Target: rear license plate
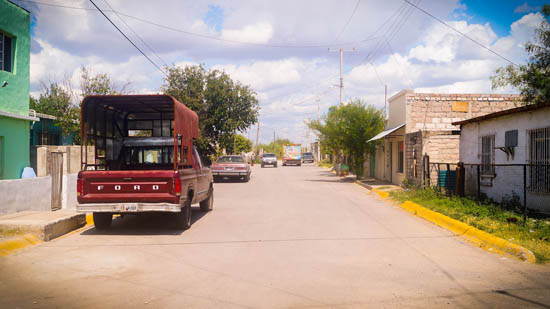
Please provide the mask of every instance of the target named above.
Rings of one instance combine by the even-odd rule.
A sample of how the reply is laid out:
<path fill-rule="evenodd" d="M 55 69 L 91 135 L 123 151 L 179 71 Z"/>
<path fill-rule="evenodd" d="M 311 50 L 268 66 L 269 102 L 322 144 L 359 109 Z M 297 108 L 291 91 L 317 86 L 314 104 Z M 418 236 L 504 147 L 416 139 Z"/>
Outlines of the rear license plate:
<path fill-rule="evenodd" d="M 234 170 L 234 168 L 228 167 L 226 167 L 225 170 L 232 171 L 230 170 Z"/>
<path fill-rule="evenodd" d="M 138 210 L 138 207 L 136 203 L 126 203 L 128 204 L 123 204 L 122 209 L 124 211 L 130 211 L 130 212 L 134 211 L 134 212 Z"/>

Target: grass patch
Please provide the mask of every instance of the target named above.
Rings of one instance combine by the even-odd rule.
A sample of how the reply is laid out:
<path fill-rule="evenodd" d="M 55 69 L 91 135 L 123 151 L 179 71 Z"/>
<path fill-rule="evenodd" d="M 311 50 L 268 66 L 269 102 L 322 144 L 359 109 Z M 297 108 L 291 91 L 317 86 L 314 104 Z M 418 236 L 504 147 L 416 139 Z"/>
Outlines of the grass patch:
<path fill-rule="evenodd" d="M 479 229 L 529 249 L 536 257 L 537 263 L 543 264 L 550 262 L 550 219 L 536 219 L 528 218 L 524 226 L 522 215 L 502 208 L 493 202 L 487 201 L 479 205 L 473 200 L 466 198 L 456 198 L 450 199 L 433 189 L 428 188 L 416 190 L 390 192 L 390 196 L 394 199 L 401 202 L 408 200 L 412 201 L 432 210 L 443 214 L 473 226 Z"/>
<path fill-rule="evenodd" d="M 323 163 L 325 162 L 321 163 L 318 165 L 319 167 L 328 168 L 332 168 L 333 166 L 333 164 L 331 163 Z"/>

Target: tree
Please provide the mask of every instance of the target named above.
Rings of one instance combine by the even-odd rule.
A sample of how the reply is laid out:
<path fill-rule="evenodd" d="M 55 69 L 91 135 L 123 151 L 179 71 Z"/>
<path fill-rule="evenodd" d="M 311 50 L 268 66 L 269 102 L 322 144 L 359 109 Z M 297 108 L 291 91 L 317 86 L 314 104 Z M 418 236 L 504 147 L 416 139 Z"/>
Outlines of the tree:
<path fill-rule="evenodd" d="M 350 157 L 352 170 L 358 177 L 362 175 L 364 162 L 366 153 L 372 153 L 375 147 L 374 143 L 367 143 L 368 140 L 380 132 L 384 126 L 384 121 L 382 111 L 371 105 L 367 106 L 361 99 L 355 99 L 345 105 L 334 106 L 330 108 L 327 115 L 323 116 L 322 121 L 311 121 L 307 123 L 310 128 L 319 132 L 321 143 L 325 149 L 331 150 L 336 156 L 345 155 Z"/>
<path fill-rule="evenodd" d="M 546 104 L 550 102 L 550 25 L 549 21 L 550 17 L 550 5 L 545 4 L 542 10 L 544 18 L 539 28 L 535 30 L 535 37 L 533 42 L 529 42 L 525 45 L 525 49 L 529 55 L 527 64 L 516 67 L 512 64 L 499 68 L 495 71 L 495 75 L 491 77 L 493 88 L 494 89 L 509 85 L 518 88 L 526 104 Z"/>
<path fill-rule="evenodd" d="M 173 96 L 199 115 L 199 123 L 200 137 L 195 144 L 204 155 L 214 155 L 217 148 L 232 149 L 234 133 L 238 131 L 242 132 L 258 121 L 259 104 L 254 91 L 249 87 L 233 81 L 227 73 L 217 70 L 206 71 L 201 65 L 182 67 L 175 66 L 164 68 L 168 73 L 161 88 L 161 92 Z"/>
<path fill-rule="evenodd" d="M 243 153 L 247 153 L 251 151 L 253 145 L 252 141 L 240 134 L 235 136 L 229 141 L 225 141 L 227 153 L 239 154 Z"/>
<path fill-rule="evenodd" d="M 111 80 L 110 76 L 106 73 L 100 73 L 93 75 L 91 69 L 84 66 L 81 67 L 80 82 L 81 94 L 82 98 L 83 98 L 89 95 L 102 95 L 123 94 L 127 94 L 131 92 L 130 87 L 132 83 L 129 81 L 120 86 Z"/>
<path fill-rule="evenodd" d="M 73 141 L 79 144 L 79 133 L 80 129 L 78 120 L 80 112 L 78 107 L 71 103 L 72 99 L 72 92 L 69 84 L 62 85 L 56 82 L 53 82 L 48 85 L 42 81 L 41 86 L 42 89 L 38 99 L 31 96 L 30 99 L 30 109 L 33 109 L 40 113 L 56 116 L 55 125 L 61 127 L 63 134 L 73 136 Z"/>
<path fill-rule="evenodd" d="M 274 153 L 278 158 L 282 158 L 282 146 L 286 144 L 295 144 L 288 139 L 276 139 L 276 140 L 268 144 L 262 144 L 258 146 L 258 148 L 263 150 L 264 153 Z"/>

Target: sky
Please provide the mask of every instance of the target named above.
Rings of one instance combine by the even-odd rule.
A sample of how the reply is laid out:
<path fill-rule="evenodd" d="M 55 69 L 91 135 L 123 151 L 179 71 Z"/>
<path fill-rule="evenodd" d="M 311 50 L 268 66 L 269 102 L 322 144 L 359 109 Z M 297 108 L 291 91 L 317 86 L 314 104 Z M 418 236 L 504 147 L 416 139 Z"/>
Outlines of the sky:
<path fill-rule="evenodd" d="M 339 103 L 339 53 L 328 51 L 341 48 L 354 51 L 344 52 L 344 101 L 360 99 L 379 108 L 384 107 L 384 85 L 388 87 L 388 98 L 405 88 L 419 92 L 464 93 L 517 93 L 513 88 L 492 89 L 490 79 L 496 69 L 509 63 L 524 64 L 528 58 L 523 45 L 534 37 L 534 31 L 543 20 L 540 10 L 544 1 L 408 0 L 503 57 L 498 56 L 473 42 L 402 0 L 276 0 L 234 0 L 230 1 L 170 0 L 155 1 L 139 0 L 93 0 L 105 13 L 157 66 L 172 65 L 180 66 L 201 64 L 207 68 L 223 70 L 236 80 L 251 87 L 257 94 L 261 109 L 259 143 L 269 143 L 274 136 L 302 143 L 315 141 L 314 132 L 308 132 L 305 122 L 326 113 L 329 107 Z M 158 93 L 163 81 L 163 73 L 130 44 L 88 0 L 44 0 L 28 1 L 12 0 L 32 12 L 31 37 L 31 94 L 37 96 L 40 92 L 40 83 L 69 77 L 77 92 L 80 68 L 85 65 L 95 73 L 107 73 L 120 85 L 130 82 L 133 93 Z M 255 125 L 243 134 L 255 142 L 257 129 Z"/>

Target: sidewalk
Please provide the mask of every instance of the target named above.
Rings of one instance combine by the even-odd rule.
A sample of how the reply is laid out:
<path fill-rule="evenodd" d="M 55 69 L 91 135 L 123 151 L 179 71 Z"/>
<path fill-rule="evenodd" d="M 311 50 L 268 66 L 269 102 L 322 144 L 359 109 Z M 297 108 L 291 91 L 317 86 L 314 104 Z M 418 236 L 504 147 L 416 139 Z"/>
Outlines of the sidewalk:
<path fill-rule="evenodd" d="M 81 227 L 86 224 L 86 215 L 83 213 L 77 213 L 74 211 L 61 210 L 57 211 L 27 211 L 0 216 L 0 241 L 7 239 L 14 238 L 11 236 L 18 236 L 26 234 L 31 234 L 41 241 L 48 241 Z"/>

